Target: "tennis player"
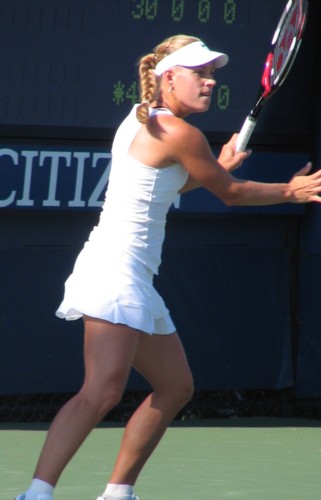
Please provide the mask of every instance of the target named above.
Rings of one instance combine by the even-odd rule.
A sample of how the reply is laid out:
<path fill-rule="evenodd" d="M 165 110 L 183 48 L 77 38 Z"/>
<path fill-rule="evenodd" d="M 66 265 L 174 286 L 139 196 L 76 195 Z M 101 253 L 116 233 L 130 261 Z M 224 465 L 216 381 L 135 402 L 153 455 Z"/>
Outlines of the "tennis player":
<path fill-rule="evenodd" d="M 125 429 L 118 456 L 106 487 L 97 500 L 137 500 L 133 488 L 139 474 L 172 420 L 193 395 L 193 380 L 183 348 L 168 310 L 153 286 L 153 275 L 158 272 L 167 213 L 177 194 L 201 186 L 218 197 L 227 205 L 267 205 L 288 202 L 294 203 L 321 202 L 321 172 L 308 175 L 311 165 L 306 165 L 287 183 L 260 183 L 237 179 L 229 172 L 241 165 L 251 152 L 235 152 L 236 134 L 223 148 L 217 159 L 202 132 L 184 120 L 189 114 L 208 111 L 215 84 L 214 73 L 228 62 L 227 55 L 210 50 L 201 40 L 190 36 L 178 35 L 167 39 L 151 53 L 141 58 L 139 67 L 142 102 L 133 108 L 116 133 L 112 151 L 112 169 L 105 201 L 98 226 L 94 228 L 77 259 L 72 273 L 65 284 L 65 295 L 56 315 L 67 320 L 84 319 L 84 337 L 85 380 L 82 388 L 59 412 L 51 425 L 30 486 L 26 492 L 17 496 L 15 500 L 52 500 L 54 489 L 63 470 L 93 428 L 121 400 L 132 366 L 148 381 L 152 390 L 130 419 Z"/>

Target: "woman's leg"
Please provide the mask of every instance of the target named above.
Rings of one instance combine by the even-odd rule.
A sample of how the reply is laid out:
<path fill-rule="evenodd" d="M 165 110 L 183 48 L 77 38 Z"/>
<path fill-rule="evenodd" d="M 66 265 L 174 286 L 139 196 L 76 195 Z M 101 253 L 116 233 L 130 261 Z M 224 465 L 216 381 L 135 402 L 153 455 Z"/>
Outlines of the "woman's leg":
<path fill-rule="evenodd" d="M 143 466 L 154 450 L 169 424 L 179 411 L 191 398 L 193 391 L 193 380 L 180 339 L 176 333 L 168 336 L 144 335 L 140 338 L 134 362 L 135 367 L 152 386 L 153 391 L 138 408 L 129 421 L 124 433 L 119 454 L 109 482 L 117 484 L 134 484 Z"/>
<path fill-rule="evenodd" d="M 84 342 L 85 376 L 84 384 L 79 393 L 68 402 L 58 413 L 49 430 L 34 476 L 55 486 L 60 475 L 67 464 L 92 429 L 119 401 L 123 393 L 134 358 L 140 337 L 144 335 L 140 332 L 123 325 L 116 325 L 91 318 L 85 318 L 85 338 Z"/>

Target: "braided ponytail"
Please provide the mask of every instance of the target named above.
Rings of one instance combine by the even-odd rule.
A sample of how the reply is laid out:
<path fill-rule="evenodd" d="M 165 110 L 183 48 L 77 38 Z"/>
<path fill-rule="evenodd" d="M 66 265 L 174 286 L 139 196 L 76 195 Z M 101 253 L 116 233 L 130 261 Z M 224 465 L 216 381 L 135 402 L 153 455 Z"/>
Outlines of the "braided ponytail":
<path fill-rule="evenodd" d="M 139 68 L 140 84 L 141 104 L 138 105 L 136 112 L 137 119 L 144 124 L 148 122 L 149 116 L 149 106 L 151 102 L 155 99 L 156 95 L 157 87 L 156 76 L 154 72 L 155 66 L 155 58 L 154 54 L 148 54 L 140 59 Z"/>

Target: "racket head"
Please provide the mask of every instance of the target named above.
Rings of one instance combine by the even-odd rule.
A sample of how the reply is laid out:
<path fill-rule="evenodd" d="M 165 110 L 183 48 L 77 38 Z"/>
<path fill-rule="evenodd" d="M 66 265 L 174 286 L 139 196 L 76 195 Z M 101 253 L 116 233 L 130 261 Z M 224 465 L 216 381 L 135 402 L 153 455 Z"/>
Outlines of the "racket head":
<path fill-rule="evenodd" d="M 293 64 L 301 44 L 304 30 L 306 23 L 308 11 L 308 0 L 288 0 L 272 39 L 271 48 L 266 61 L 261 81 L 261 94 L 263 99 L 270 97 L 282 84 L 287 76 Z"/>

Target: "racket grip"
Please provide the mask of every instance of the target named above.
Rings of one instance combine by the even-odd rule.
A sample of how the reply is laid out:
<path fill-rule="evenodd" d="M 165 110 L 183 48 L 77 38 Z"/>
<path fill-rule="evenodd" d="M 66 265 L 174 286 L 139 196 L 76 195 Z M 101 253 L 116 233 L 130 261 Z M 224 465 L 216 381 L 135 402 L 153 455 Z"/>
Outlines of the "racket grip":
<path fill-rule="evenodd" d="M 245 151 L 250 138 L 256 125 L 256 119 L 250 116 L 248 116 L 245 121 L 237 139 L 236 146 L 236 152 L 241 152 Z"/>

